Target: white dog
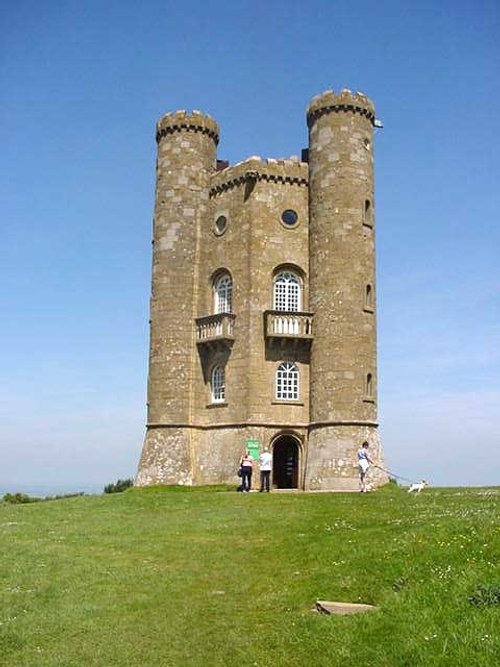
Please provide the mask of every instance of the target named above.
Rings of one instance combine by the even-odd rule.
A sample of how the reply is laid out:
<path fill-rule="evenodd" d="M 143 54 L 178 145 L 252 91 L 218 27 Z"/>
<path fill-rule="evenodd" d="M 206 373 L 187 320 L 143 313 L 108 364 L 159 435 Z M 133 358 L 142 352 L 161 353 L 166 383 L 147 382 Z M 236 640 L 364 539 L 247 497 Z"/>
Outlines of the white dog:
<path fill-rule="evenodd" d="M 420 481 L 422 482 L 416 483 L 412 483 L 408 490 L 408 494 L 414 492 L 419 493 L 427 486 L 427 482 L 424 480 Z"/>

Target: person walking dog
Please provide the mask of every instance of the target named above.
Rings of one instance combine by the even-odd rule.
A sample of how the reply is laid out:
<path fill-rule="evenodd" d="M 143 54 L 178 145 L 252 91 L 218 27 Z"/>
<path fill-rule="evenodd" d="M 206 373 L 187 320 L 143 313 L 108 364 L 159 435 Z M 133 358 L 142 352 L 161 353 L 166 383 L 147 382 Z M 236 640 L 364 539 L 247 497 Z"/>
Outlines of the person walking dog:
<path fill-rule="evenodd" d="M 367 492 L 366 475 L 369 468 L 370 464 L 373 464 L 373 460 L 369 457 L 368 450 L 369 446 L 368 442 L 364 442 L 357 452 L 358 463 L 360 482 L 360 492 Z"/>

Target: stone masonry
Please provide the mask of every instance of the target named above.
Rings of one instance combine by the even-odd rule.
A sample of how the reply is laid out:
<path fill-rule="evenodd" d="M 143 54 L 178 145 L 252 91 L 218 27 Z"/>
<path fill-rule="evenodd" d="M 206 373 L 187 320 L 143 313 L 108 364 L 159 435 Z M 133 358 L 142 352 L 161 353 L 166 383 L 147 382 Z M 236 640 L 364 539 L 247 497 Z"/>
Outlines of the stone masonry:
<path fill-rule="evenodd" d="M 358 488 L 356 452 L 363 442 L 369 442 L 372 458 L 385 469 L 377 428 L 377 394 L 373 146 L 374 104 L 364 95 L 344 90 L 337 94 L 330 90 L 313 99 L 308 109 L 309 145 L 300 158 L 264 160 L 255 156 L 232 166 L 216 158 L 219 130 L 215 120 L 196 111 L 168 113 L 157 123 L 157 180 L 154 218 L 147 431 L 135 485 L 236 483 L 238 459 L 248 446 L 255 455 L 266 446 L 273 452 L 273 487 L 312 490 L 354 490 Z M 388 478 L 379 468 L 372 468 L 372 484 L 384 484 Z"/>

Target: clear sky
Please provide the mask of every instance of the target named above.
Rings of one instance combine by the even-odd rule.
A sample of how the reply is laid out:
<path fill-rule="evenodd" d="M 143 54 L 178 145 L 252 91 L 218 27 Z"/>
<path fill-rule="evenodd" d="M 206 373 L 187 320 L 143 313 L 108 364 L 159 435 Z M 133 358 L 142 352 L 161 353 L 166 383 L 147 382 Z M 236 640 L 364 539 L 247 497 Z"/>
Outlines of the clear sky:
<path fill-rule="evenodd" d="M 306 145 L 305 108 L 312 97 L 328 88 L 361 90 L 373 99 L 385 128 L 376 132 L 377 293 L 379 312 L 379 413 L 381 434 L 390 470 L 409 479 L 427 478 L 434 485 L 500 484 L 500 3 L 496 0 L 307 0 L 242 1 L 194 0 L 185 3 L 168 0 L 10 0 L 1 8 L 1 162 L 0 491 L 100 489 L 107 483 L 135 474 L 144 434 L 146 394 L 151 237 L 155 167 L 154 122 L 167 111 L 196 108 L 215 116 L 222 130 L 218 156 L 234 162 L 255 154 L 265 157 L 288 157 Z"/>

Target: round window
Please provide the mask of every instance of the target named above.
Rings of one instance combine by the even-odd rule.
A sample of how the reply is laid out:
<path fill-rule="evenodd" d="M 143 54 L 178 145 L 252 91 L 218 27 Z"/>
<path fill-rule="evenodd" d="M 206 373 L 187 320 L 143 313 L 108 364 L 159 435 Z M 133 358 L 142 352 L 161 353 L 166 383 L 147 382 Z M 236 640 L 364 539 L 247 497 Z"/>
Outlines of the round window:
<path fill-rule="evenodd" d="M 227 225 L 228 224 L 227 217 L 223 215 L 219 215 L 215 221 L 214 226 L 214 231 L 216 235 L 221 235 L 226 231 Z"/>
<path fill-rule="evenodd" d="M 298 220 L 298 215 L 295 210 L 290 209 L 288 209 L 282 212 L 281 219 L 282 221 L 285 225 L 290 227 L 296 225 Z"/>

